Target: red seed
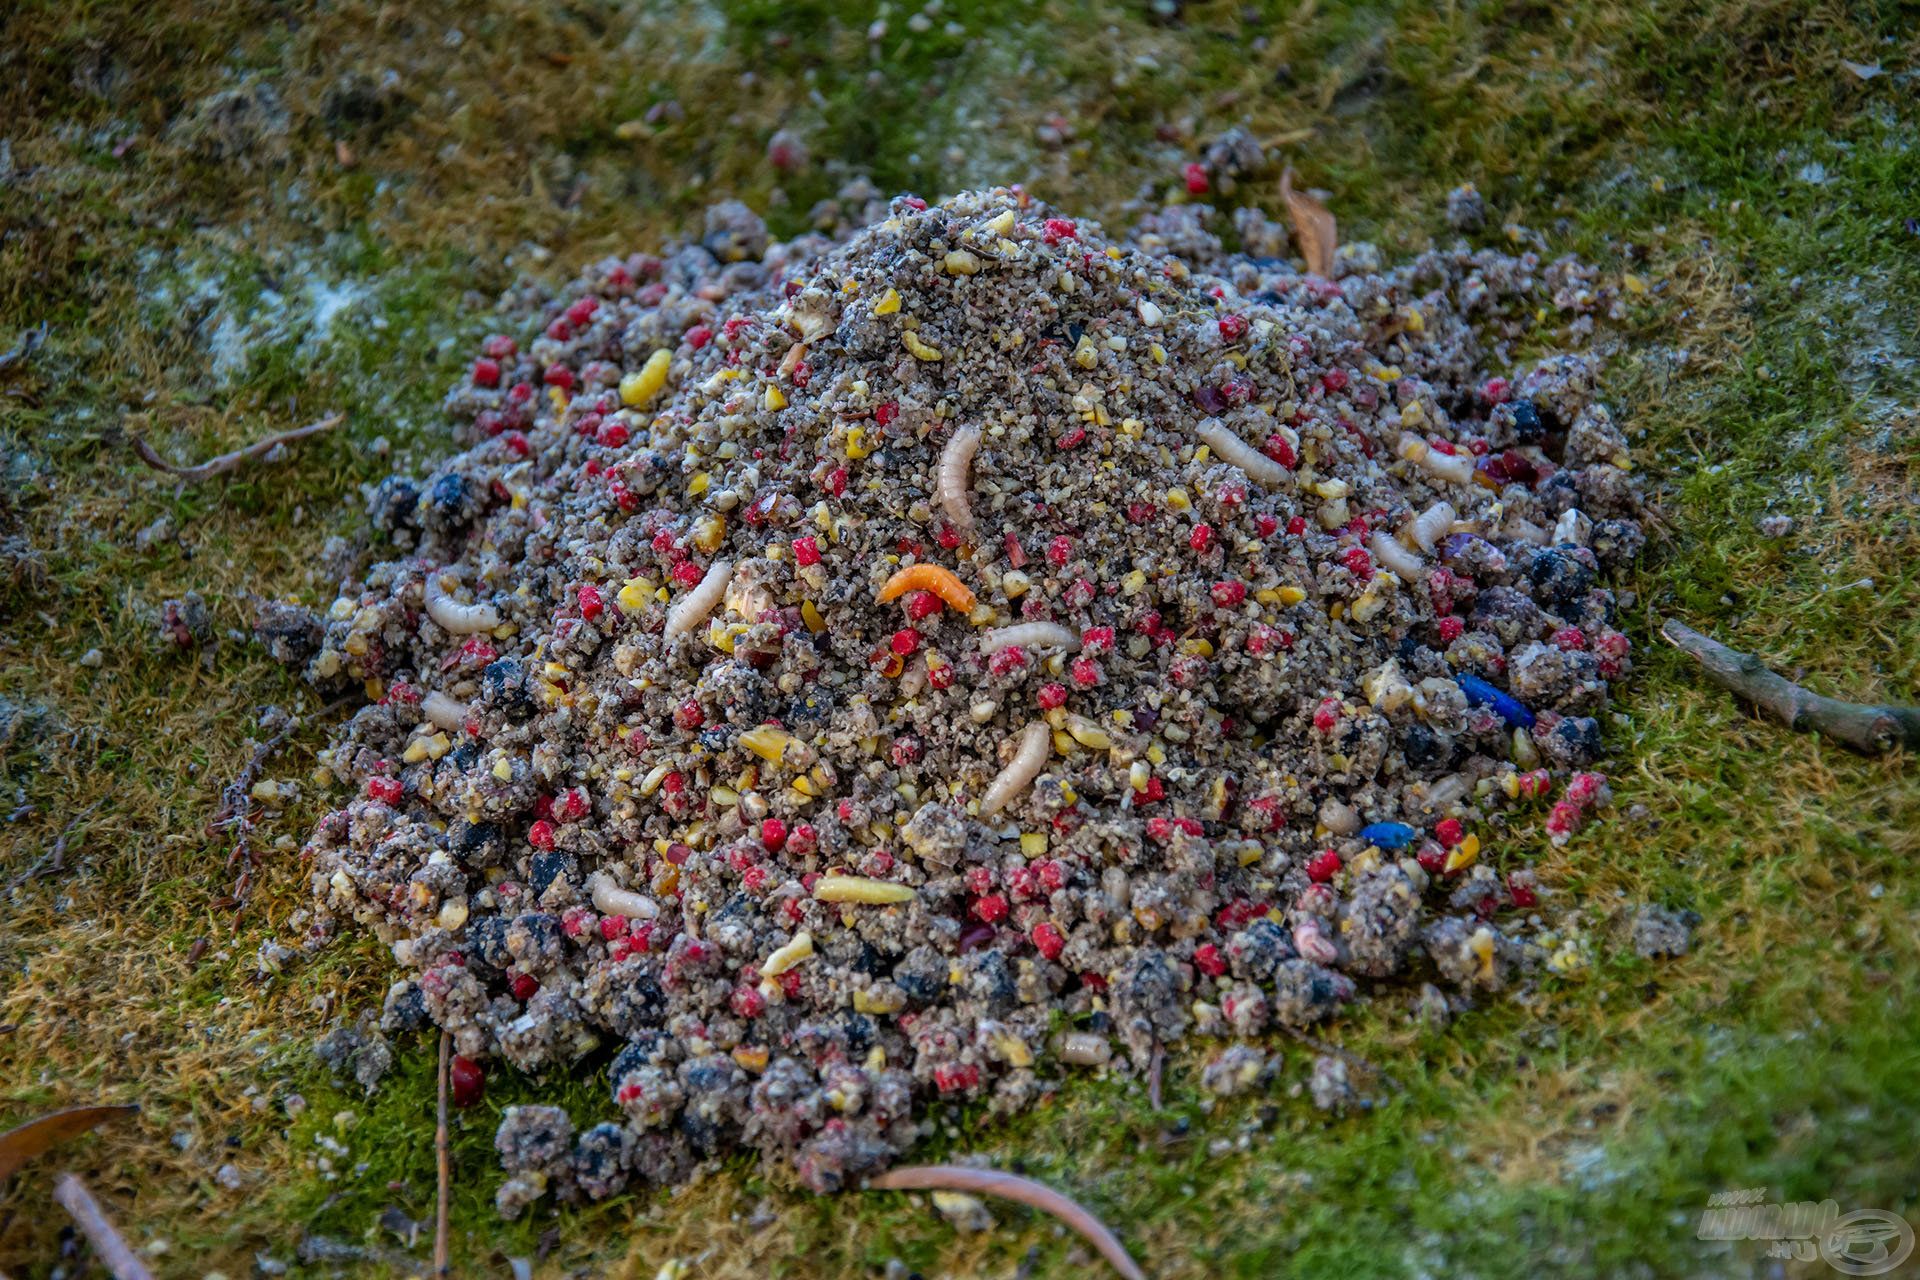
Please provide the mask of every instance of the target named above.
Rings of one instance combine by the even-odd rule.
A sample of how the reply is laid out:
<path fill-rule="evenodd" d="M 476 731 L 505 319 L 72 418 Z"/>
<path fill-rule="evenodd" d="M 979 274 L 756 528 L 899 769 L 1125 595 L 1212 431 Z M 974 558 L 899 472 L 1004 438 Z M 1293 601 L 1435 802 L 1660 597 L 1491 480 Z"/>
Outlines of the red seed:
<path fill-rule="evenodd" d="M 944 603 L 939 596 L 929 591 L 918 591 L 908 594 L 906 605 L 907 616 L 912 621 L 922 621 L 940 612 L 944 607 Z"/>
<path fill-rule="evenodd" d="M 796 563 L 803 567 L 819 564 L 822 558 L 816 539 L 811 536 L 803 536 L 792 540 L 791 546 L 795 554 Z"/>
<path fill-rule="evenodd" d="M 800 823 L 795 825 L 788 835 L 786 845 L 788 852 L 799 857 L 813 853 L 818 847 L 818 831 L 811 823 Z"/>
<path fill-rule="evenodd" d="M 617 421 L 603 423 L 598 427 L 595 438 L 599 445 L 609 448 L 618 448 L 624 446 L 631 437 L 626 425 Z"/>
<path fill-rule="evenodd" d="M 489 388 L 498 386 L 501 376 L 501 367 L 497 360 L 483 357 L 475 361 L 472 370 L 472 381 L 477 386 Z"/>
<path fill-rule="evenodd" d="M 1204 553 L 1212 545 L 1214 533 L 1211 527 L 1205 524 L 1199 524 L 1194 527 L 1189 536 L 1189 544 L 1192 550 L 1199 553 Z"/>
<path fill-rule="evenodd" d="M 628 931 L 628 920 L 622 915 L 609 915 L 601 918 L 598 926 L 601 937 L 609 941 L 625 937 Z"/>
<path fill-rule="evenodd" d="M 989 671 L 996 676 L 1005 676 L 1023 668 L 1027 662 L 1027 655 L 1022 647 L 1015 645 L 1010 645 L 994 654 L 989 660 Z"/>
<path fill-rule="evenodd" d="M 876 406 L 873 413 L 873 417 L 876 424 L 883 428 L 889 426 L 897 419 L 899 411 L 897 403 L 889 401 Z"/>
<path fill-rule="evenodd" d="M 1316 883 L 1327 883 L 1338 873 L 1342 865 L 1340 856 L 1336 850 L 1328 849 L 1316 854 L 1308 863 L 1306 869 L 1309 879 Z"/>
<path fill-rule="evenodd" d="M 1244 602 L 1248 591 L 1245 584 L 1236 580 L 1224 580 L 1214 584 L 1211 590 L 1211 596 L 1216 605 L 1222 608 L 1233 608 Z"/>
<path fill-rule="evenodd" d="M 481 351 L 484 356 L 496 360 L 508 359 L 515 355 L 518 349 L 515 340 L 505 335 L 495 334 L 486 338 L 481 345 Z"/>
<path fill-rule="evenodd" d="M 1056 709 L 1064 705 L 1068 697 L 1068 691 L 1063 685 L 1051 682 L 1042 686 L 1036 696 L 1037 703 L 1044 710 Z"/>
<path fill-rule="evenodd" d="M 404 793 L 404 787 L 398 779 L 376 776 L 369 778 L 366 784 L 366 793 L 369 798 L 390 806 L 399 803 Z"/>
<path fill-rule="evenodd" d="M 687 330 L 683 337 L 686 342 L 693 350 L 699 350 L 712 341 L 713 333 L 711 329 L 704 325 L 695 325 Z"/>
<path fill-rule="evenodd" d="M 1346 568 L 1357 578 L 1371 578 L 1373 566 L 1370 554 L 1362 547 L 1350 547 L 1342 555 L 1341 559 Z"/>
<path fill-rule="evenodd" d="M 1537 896 L 1533 888 L 1517 877 L 1516 873 L 1508 878 L 1507 887 L 1514 906 L 1521 909 L 1528 909 L 1537 905 Z"/>
<path fill-rule="evenodd" d="M 1074 684 L 1082 688 L 1090 688 L 1099 684 L 1103 675 L 1103 670 L 1099 664 L 1091 659 L 1083 656 L 1073 660 L 1069 668 L 1070 677 Z"/>
<path fill-rule="evenodd" d="M 1315 729 L 1323 733 L 1330 733 L 1340 721 L 1342 707 L 1339 699 L 1330 697 L 1321 702 L 1314 713 L 1313 722 Z"/>
<path fill-rule="evenodd" d="M 682 560 L 674 566 L 671 576 L 679 585 L 690 588 L 698 584 L 705 577 L 705 571 L 691 560 Z"/>
<path fill-rule="evenodd" d="M 675 724 L 683 730 L 696 730 L 704 724 L 704 711 L 697 701 L 690 699 L 681 703 L 674 713 Z"/>
<path fill-rule="evenodd" d="M 1033 927 L 1030 936 L 1038 952 L 1046 959 L 1050 961 L 1058 959 L 1065 947 L 1066 939 L 1058 927 L 1050 922 L 1041 922 Z"/>
<path fill-rule="evenodd" d="M 982 896 L 972 904 L 971 913 L 983 923 L 992 924 L 1004 919 L 1008 913 L 1009 905 L 1004 895 L 994 893 Z"/>
<path fill-rule="evenodd" d="M 588 296 L 577 300 L 569 306 L 564 314 L 570 323 L 577 327 L 584 327 L 589 323 L 600 305 L 598 299 Z"/>
<path fill-rule="evenodd" d="M 1336 393 L 1344 389 L 1348 384 L 1348 374 L 1344 369 L 1334 368 L 1326 371 L 1323 375 L 1321 381 L 1323 388 L 1330 393 Z"/>
<path fill-rule="evenodd" d="M 485 1072 L 480 1064 L 462 1055 L 454 1055 L 449 1065 L 449 1078 L 451 1097 L 455 1106 L 462 1108 L 473 1106 L 483 1099 L 485 1088 Z"/>
<path fill-rule="evenodd" d="M 1230 314 L 1219 319 L 1218 328 L 1222 338 L 1229 343 L 1237 341 L 1245 335 L 1248 329 L 1248 322 L 1242 315 Z"/>
<path fill-rule="evenodd" d="M 1458 617 L 1449 615 L 1438 619 L 1438 633 L 1442 642 L 1450 645 L 1465 632 L 1465 622 Z"/>
<path fill-rule="evenodd" d="M 1186 191 L 1190 194 L 1199 195 L 1207 193 L 1210 185 L 1207 171 L 1201 163 L 1191 162 L 1183 166 L 1182 175 Z"/>
<path fill-rule="evenodd" d="M 917 650 L 921 639 L 920 633 L 912 628 L 903 628 L 894 632 L 888 644 L 892 652 L 903 657 L 910 655 Z"/>
<path fill-rule="evenodd" d="M 1049 245 L 1054 245 L 1063 240 L 1077 240 L 1077 226 L 1073 221 L 1059 218 L 1050 218 L 1043 222 L 1043 241 Z"/>
<path fill-rule="evenodd" d="M 546 819 L 539 819 L 531 825 L 528 832 L 529 843 L 539 849 L 551 849 L 554 845 L 554 824 Z"/>
<path fill-rule="evenodd" d="M 765 1010 L 766 1000 L 756 987 L 743 984 L 735 988 L 730 999 L 731 1008 L 738 1016 L 751 1019 L 760 1016 Z"/>
<path fill-rule="evenodd" d="M 788 838 L 788 830 L 785 822 L 778 818 L 769 817 L 761 823 L 760 837 L 761 843 L 771 852 L 778 852 L 786 845 Z"/>
<path fill-rule="evenodd" d="M 1296 515 L 1290 518 L 1287 524 L 1287 531 L 1290 536 L 1302 536 L 1306 530 L 1306 521 L 1304 517 Z"/>
<path fill-rule="evenodd" d="M 596 620 L 604 611 L 604 601 L 601 593 L 596 586 L 590 584 L 580 587 L 578 594 L 578 603 L 582 618 L 588 621 Z"/>
<path fill-rule="evenodd" d="M 548 366 L 543 375 L 543 380 L 546 385 L 559 388 L 563 392 L 570 392 L 575 383 L 575 376 L 571 370 L 563 365 L 556 363 Z"/>
<path fill-rule="evenodd" d="M 1205 943 L 1196 948 L 1193 958 L 1195 966 L 1210 976 L 1217 977 L 1224 975 L 1227 969 L 1227 962 L 1214 943 Z"/>
<path fill-rule="evenodd" d="M 1450 817 L 1437 823 L 1434 829 L 1435 836 L 1447 849 L 1456 846 L 1465 838 L 1464 826 L 1459 819 Z"/>
<path fill-rule="evenodd" d="M 1050 563 L 1056 567 L 1064 567 L 1071 557 L 1073 547 L 1072 540 L 1065 535 L 1059 535 L 1049 541 L 1046 552 L 1046 557 Z"/>
<path fill-rule="evenodd" d="M 1568 626 L 1555 631 L 1551 638 L 1551 643 L 1564 650 L 1579 650 L 1585 648 L 1586 640 L 1584 634 L 1580 628 L 1573 626 Z"/>

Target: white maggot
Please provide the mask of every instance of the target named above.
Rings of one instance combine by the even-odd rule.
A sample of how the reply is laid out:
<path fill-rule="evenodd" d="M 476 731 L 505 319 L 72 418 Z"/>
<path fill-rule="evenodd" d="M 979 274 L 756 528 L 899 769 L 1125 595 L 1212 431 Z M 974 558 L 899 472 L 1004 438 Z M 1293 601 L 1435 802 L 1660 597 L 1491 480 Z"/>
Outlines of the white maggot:
<path fill-rule="evenodd" d="M 420 706 L 421 713 L 432 724 L 451 733 L 460 731 L 463 727 L 467 710 L 467 706 L 444 692 L 434 691 L 423 696 Z"/>
<path fill-rule="evenodd" d="M 652 899 L 635 891 L 623 888 L 609 876 L 602 872 L 596 872 L 589 878 L 588 887 L 593 907 L 604 915 L 616 915 L 631 919 L 654 919 L 658 913 L 658 908 Z"/>
<path fill-rule="evenodd" d="M 979 803 L 979 816 L 986 817 L 998 813 L 1037 777 L 1049 759 L 1052 749 L 1052 733 L 1045 721 L 1035 720 L 1023 730 L 1016 753 L 1011 761 L 994 779 Z"/>
<path fill-rule="evenodd" d="M 1396 538 L 1390 536 L 1383 530 L 1374 530 L 1370 540 L 1370 547 L 1377 562 L 1410 585 L 1417 584 L 1424 570 L 1424 563 L 1419 556 L 1407 548 Z"/>
<path fill-rule="evenodd" d="M 943 450 L 938 467 L 938 499 L 943 510 L 958 532 L 970 539 L 974 531 L 974 521 L 970 506 L 970 467 L 983 437 L 978 425 L 967 425 L 956 430 Z"/>
<path fill-rule="evenodd" d="M 1473 459 L 1469 455 L 1447 454 L 1432 448 L 1411 433 L 1402 434 L 1397 450 L 1401 457 L 1420 466 L 1433 476 L 1455 484 L 1466 485 L 1472 481 L 1474 469 Z"/>
<path fill-rule="evenodd" d="M 1037 621 L 1011 625 L 984 633 L 981 638 L 981 649 L 983 656 L 991 656 L 1009 647 L 1034 648 L 1045 646 L 1060 648 L 1068 652 L 1078 652 L 1082 646 L 1080 635 L 1055 622 Z"/>
<path fill-rule="evenodd" d="M 465 635 L 491 631 L 502 624 L 498 610 L 488 603 L 458 603 L 447 594 L 440 573 L 434 572 L 426 576 L 424 587 L 424 610 L 434 622 L 451 635 Z"/>
<path fill-rule="evenodd" d="M 1252 479 L 1269 486 L 1281 486 L 1291 479 L 1292 473 L 1279 463 L 1252 447 L 1217 420 L 1208 418 L 1196 427 L 1196 434 L 1224 461 L 1239 468 Z"/>
<path fill-rule="evenodd" d="M 721 559 L 713 562 L 700 582 L 670 608 L 665 625 L 665 636 L 669 641 L 688 632 L 704 622 L 724 597 L 735 564 L 731 560 Z"/>
<path fill-rule="evenodd" d="M 1414 520 L 1411 531 L 1414 542 L 1425 552 L 1432 553 L 1435 547 L 1449 532 L 1458 515 L 1451 503 L 1443 500 L 1434 503 Z"/>

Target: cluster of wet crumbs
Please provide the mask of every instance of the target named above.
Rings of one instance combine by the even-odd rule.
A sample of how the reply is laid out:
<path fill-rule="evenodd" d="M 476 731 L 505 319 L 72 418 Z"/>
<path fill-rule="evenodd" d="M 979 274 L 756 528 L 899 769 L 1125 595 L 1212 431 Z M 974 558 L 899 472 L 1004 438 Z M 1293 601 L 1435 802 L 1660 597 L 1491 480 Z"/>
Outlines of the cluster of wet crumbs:
<path fill-rule="evenodd" d="M 1437 1016 L 1584 956 L 1578 935 L 1552 933 L 1511 828 L 1540 825 L 1562 842 L 1608 802 L 1598 715 L 1630 660 L 1607 577 L 1639 549 L 1641 500 L 1623 436 L 1595 395 L 1592 330 L 1617 304 L 1592 268 L 1531 253 L 1436 249 L 1390 269 L 1368 245 L 1343 247 L 1333 280 L 1298 271 L 1276 223 L 1236 219 L 1257 256 L 1225 249 L 1195 205 L 1159 212 L 1122 240 L 1005 189 L 940 201 L 850 192 L 842 228 L 776 243 L 745 207 L 718 205 L 697 242 L 596 265 L 545 308 L 531 338 L 491 337 L 446 403 L 471 446 L 420 480 L 390 478 L 370 506 L 393 555 L 343 585 L 308 673 L 323 686 L 363 685 L 368 698 L 322 759 L 356 797 L 319 822 L 306 846 L 317 907 L 310 942 L 371 931 L 399 966 L 380 1024 L 451 1032 L 462 1098 L 478 1096 L 488 1070 L 607 1072 L 607 1109 L 580 1131 L 559 1107 L 514 1107 L 500 1127 L 501 1209 L 685 1178 L 705 1159 L 750 1146 L 827 1193 L 881 1169 L 913 1144 L 937 1099 L 1017 1113 L 1076 1071 L 1138 1072 L 1173 1041 L 1309 1027 L 1368 994 L 1404 994 Z M 1240 1052 L 1202 1074 L 1221 1093 L 1264 1078 L 1268 1064 Z M 1316 1067 L 1312 1094 L 1336 1106 L 1353 1093 L 1339 1061 Z M 1514 366 L 1519 344 L 1567 353 Z"/>

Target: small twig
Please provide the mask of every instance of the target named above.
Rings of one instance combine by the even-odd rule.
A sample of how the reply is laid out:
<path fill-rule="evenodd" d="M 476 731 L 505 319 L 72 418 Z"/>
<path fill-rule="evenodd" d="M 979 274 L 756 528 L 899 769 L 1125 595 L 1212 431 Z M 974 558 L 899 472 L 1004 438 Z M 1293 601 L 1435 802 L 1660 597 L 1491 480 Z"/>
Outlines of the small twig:
<path fill-rule="evenodd" d="M 152 1280 L 151 1274 L 120 1235 L 98 1202 L 75 1175 L 66 1172 L 57 1179 L 53 1197 L 73 1219 L 76 1225 L 87 1238 L 99 1260 L 116 1280 Z"/>
<path fill-rule="evenodd" d="M 91 815 L 99 807 L 97 802 L 75 815 L 55 840 L 49 851 L 23 872 L 18 873 L 8 884 L 9 891 L 38 876 L 57 874 L 65 868 L 65 853 L 72 833 L 84 819 Z"/>
<path fill-rule="evenodd" d="M 230 869 L 238 862 L 245 862 L 229 896 L 212 905 L 230 906 L 237 912 L 245 907 L 254 870 L 260 865 L 260 859 L 249 840 L 254 830 L 252 788 L 267 764 L 303 722 L 302 718 L 289 715 L 287 722 L 265 740 L 257 744 L 249 760 L 221 792 L 221 803 L 206 825 L 206 834 L 210 837 L 223 830 L 234 832 L 234 843 L 225 865 Z M 323 718 L 355 699 L 351 694 L 328 704 L 315 714 Z"/>
<path fill-rule="evenodd" d="M 1874 705 L 1845 701 L 1810 692 L 1767 668 L 1758 658 L 1731 649 L 1671 618 L 1662 623 L 1661 637 L 1699 662 L 1709 679 L 1792 730 L 1820 734 L 1864 755 L 1881 755 L 1902 744 L 1910 749 L 1920 748 L 1920 708 L 1895 705 Z"/>
<path fill-rule="evenodd" d="M 1350 1066 L 1358 1068 L 1397 1093 L 1406 1093 L 1405 1088 L 1398 1080 L 1367 1059 L 1339 1046 L 1310 1035 L 1296 1028 L 1282 1024 L 1279 1029 L 1289 1037 L 1317 1052 L 1338 1058 Z"/>
<path fill-rule="evenodd" d="M 450 1033 L 443 1031 L 439 1048 L 437 1124 L 435 1143 L 437 1160 L 437 1193 L 434 1250 L 434 1276 L 445 1276 L 449 1273 L 451 1158 L 451 1150 L 448 1117 L 451 1046 Z"/>
<path fill-rule="evenodd" d="M 897 1167 L 869 1181 L 869 1188 L 893 1190 L 954 1190 L 987 1194 L 1009 1199 L 1049 1213 L 1089 1241 L 1126 1280 L 1145 1280 L 1144 1274 L 1110 1230 L 1088 1210 L 1061 1193 L 1034 1180 L 997 1171 L 950 1165 Z"/>
<path fill-rule="evenodd" d="M 135 454 L 149 466 L 176 476 L 186 483 L 195 483 L 235 469 L 243 463 L 264 456 L 276 447 L 333 429 L 345 421 L 344 415 L 337 413 L 306 426 L 273 435 L 251 445 L 207 460 L 194 466 L 182 467 L 161 457 L 139 432 L 129 430 L 128 436 Z"/>
<path fill-rule="evenodd" d="M 1163 1084 L 1165 1057 L 1164 1049 L 1156 1043 L 1149 1060 L 1148 1071 L 1148 1095 L 1150 1104 L 1153 1110 L 1158 1111 L 1163 1107 Z"/>

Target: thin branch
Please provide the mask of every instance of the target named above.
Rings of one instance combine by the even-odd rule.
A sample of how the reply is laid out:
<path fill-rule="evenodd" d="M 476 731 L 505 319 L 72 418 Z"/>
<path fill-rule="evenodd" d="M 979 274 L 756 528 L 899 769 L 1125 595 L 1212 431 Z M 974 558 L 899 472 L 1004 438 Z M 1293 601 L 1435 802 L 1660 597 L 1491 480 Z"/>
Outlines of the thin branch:
<path fill-rule="evenodd" d="M 1050 1214 L 1088 1240 L 1125 1280 L 1145 1280 L 1145 1275 L 1111 1231 L 1089 1211 L 1061 1193 L 1034 1180 L 1002 1172 L 952 1165 L 897 1167 L 869 1181 L 868 1187 L 891 1190 L 953 1190 L 993 1195 L 1021 1203 Z"/>
<path fill-rule="evenodd" d="M 128 431 L 129 440 L 136 455 L 150 467 L 179 477 L 184 483 L 195 483 L 234 470 L 245 462 L 262 457 L 278 446 L 331 430 L 345 421 L 344 415 L 336 413 L 306 426 L 279 433 L 248 446 L 207 460 L 196 465 L 183 467 L 166 460 L 136 431 Z"/>
<path fill-rule="evenodd" d="M 1163 1087 L 1165 1056 L 1165 1050 L 1156 1043 L 1151 1054 L 1148 1069 L 1148 1094 L 1150 1105 L 1155 1112 L 1163 1109 Z"/>
<path fill-rule="evenodd" d="M 49 851 L 23 872 L 18 873 L 8 884 L 8 889 L 11 890 L 38 876 L 59 874 L 65 867 L 65 855 L 69 840 L 74 830 L 99 807 L 99 802 L 95 802 L 73 817 L 58 836 Z"/>
<path fill-rule="evenodd" d="M 152 1280 L 151 1274 L 120 1235 L 98 1202 L 75 1175 L 66 1172 L 57 1179 L 53 1194 L 56 1201 L 73 1219 L 77 1227 L 87 1238 L 100 1262 L 116 1280 Z"/>
<path fill-rule="evenodd" d="M 450 1227 L 451 1148 L 448 1117 L 451 1038 L 449 1032 L 443 1031 L 439 1048 L 437 1124 L 435 1143 L 437 1160 L 437 1192 L 433 1274 L 438 1277 L 449 1275 Z"/>
<path fill-rule="evenodd" d="M 1757 657 L 1735 651 L 1671 618 L 1662 623 L 1661 637 L 1699 662 L 1710 680 L 1792 730 L 1817 733 L 1865 755 L 1881 755 L 1899 746 L 1920 749 L 1920 708 L 1895 705 L 1869 705 L 1817 695 L 1768 669 Z"/>

